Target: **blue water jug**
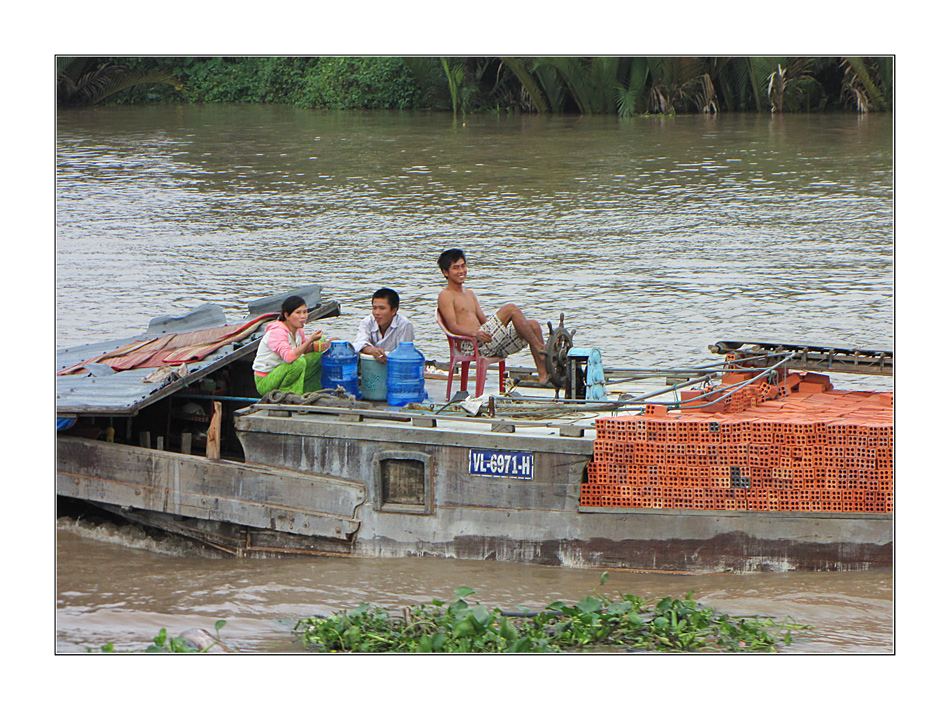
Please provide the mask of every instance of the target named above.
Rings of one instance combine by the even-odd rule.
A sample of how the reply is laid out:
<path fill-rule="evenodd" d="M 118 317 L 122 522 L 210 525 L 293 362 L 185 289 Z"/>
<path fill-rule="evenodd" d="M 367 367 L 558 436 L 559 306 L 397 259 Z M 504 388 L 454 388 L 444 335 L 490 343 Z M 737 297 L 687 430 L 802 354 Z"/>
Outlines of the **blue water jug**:
<path fill-rule="evenodd" d="M 325 389 L 331 389 L 341 385 L 348 394 L 355 395 L 357 399 L 362 399 L 359 388 L 357 369 L 358 365 L 358 356 L 349 342 L 343 341 L 332 341 L 328 350 L 322 355 L 321 362 L 322 371 L 321 378 L 321 386 Z"/>
<path fill-rule="evenodd" d="M 409 403 L 422 403 L 426 398 L 424 375 L 425 357 L 411 342 L 400 342 L 396 349 L 387 355 L 387 403 L 391 406 L 403 406 Z"/>

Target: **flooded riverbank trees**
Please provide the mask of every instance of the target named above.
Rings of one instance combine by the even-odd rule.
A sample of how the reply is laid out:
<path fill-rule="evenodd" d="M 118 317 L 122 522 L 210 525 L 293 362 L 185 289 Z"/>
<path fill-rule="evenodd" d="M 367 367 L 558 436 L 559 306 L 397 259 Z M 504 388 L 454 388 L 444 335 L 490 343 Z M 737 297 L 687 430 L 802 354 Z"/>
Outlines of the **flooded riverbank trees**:
<path fill-rule="evenodd" d="M 59 104 L 179 102 L 192 103 L 238 102 L 290 104 L 306 108 L 335 109 L 423 109 L 461 113 L 497 111 L 572 114 L 617 114 L 621 116 L 686 113 L 753 112 L 889 111 L 893 108 L 894 57 L 571 57 L 106 57 L 60 58 L 57 81 Z M 76 69 L 80 63 L 85 73 L 77 76 Z"/>

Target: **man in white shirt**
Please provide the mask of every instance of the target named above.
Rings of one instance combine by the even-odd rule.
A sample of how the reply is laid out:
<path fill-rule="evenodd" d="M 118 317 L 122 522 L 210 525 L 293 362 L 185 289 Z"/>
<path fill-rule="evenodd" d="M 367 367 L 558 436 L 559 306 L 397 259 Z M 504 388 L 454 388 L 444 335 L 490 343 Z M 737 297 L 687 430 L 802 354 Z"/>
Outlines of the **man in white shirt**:
<path fill-rule="evenodd" d="M 414 332 L 410 321 L 397 313 L 399 305 L 399 296 L 393 289 L 381 288 L 374 293 L 372 299 L 372 315 L 366 317 L 359 324 L 357 336 L 352 345 L 357 352 L 370 355 L 380 362 L 386 362 L 386 353 L 395 349 L 400 342 L 413 342 Z"/>

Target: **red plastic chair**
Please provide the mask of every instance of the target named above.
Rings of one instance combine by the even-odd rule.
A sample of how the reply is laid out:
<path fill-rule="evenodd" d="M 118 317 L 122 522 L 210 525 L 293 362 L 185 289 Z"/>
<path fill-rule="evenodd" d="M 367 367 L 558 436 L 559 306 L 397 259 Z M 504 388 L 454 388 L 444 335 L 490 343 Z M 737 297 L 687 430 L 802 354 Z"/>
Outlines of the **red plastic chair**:
<path fill-rule="evenodd" d="M 476 397 L 482 396 L 487 375 L 488 364 L 498 364 L 499 374 L 499 392 L 504 392 L 505 367 L 505 357 L 485 357 L 479 353 L 477 340 L 473 337 L 455 334 L 447 329 L 438 308 L 436 314 L 437 323 L 446 336 L 449 344 L 450 352 L 450 363 L 446 396 L 446 402 L 450 399 L 455 368 L 457 364 L 461 364 L 460 377 L 460 390 L 467 390 L 469 363 L 476 362 Z M 460 346 L 461 342 L 470 342 L 475 353 L 470 355 L 463 352 Z"/>

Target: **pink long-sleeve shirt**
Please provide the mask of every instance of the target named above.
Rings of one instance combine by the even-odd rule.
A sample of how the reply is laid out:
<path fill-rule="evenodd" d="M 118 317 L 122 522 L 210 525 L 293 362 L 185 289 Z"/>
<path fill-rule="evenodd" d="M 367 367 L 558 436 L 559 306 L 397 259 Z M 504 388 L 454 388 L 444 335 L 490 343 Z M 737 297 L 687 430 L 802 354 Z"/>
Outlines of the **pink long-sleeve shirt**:
<path fill-rule="evenodd" d="M 294 362 L 298 356 L 294 349 L 304 343 L 305 335 L 301 328 L 293 335 L 284 322 L 278 320 L 267 325 L 263 336 L 260 341 L 252 369 L 257 376 L 265 376 L 281 364 Z"/>

